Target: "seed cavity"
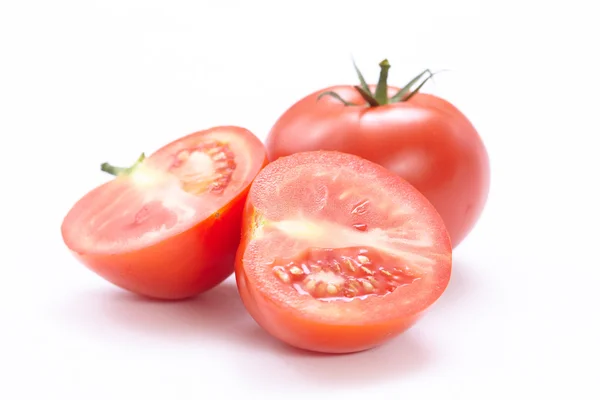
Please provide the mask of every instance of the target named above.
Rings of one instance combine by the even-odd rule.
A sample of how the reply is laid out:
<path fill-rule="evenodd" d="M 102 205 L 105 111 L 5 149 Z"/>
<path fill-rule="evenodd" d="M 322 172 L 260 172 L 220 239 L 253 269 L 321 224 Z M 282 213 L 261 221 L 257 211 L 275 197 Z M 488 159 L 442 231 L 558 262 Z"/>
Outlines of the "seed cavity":
<path fill-rule="evenodd" d="M 303 295 L 308 295 L 318 300 L 329 301 L 360 299 L 373 295 L 384 295 L 390 293 L 399 287 L 410 284 L 419 277 L 407 274 L 405 266 L 390 266 L 379 253 L 361 249 L 343 249 L 346 254 L 340 255 L 340 249 L 312 249 L 304 254 L 304 259 L 300 261 L 287 261 L 279 260 L 274 263 L 273 272 L 282 284 L 290 285 Z"/>
<path fill-rule="evenodd" d="M 179 151 L 174 157 L 170 170 L 173 173 L 181 180 L 183 189 L 188 192 L 195 195 L 200 195 L 206 192 L 218 194 L 222 193 L 229 185 L 237 165 L 235 161 L 235 155 L 227 144 L 219 141 L 205 141 L 193 148 L 189 148 Z M 203 154 L 209 159 L 206 161 L 198 162 L 194 162 L 195 154 L 199 155 Z"/>

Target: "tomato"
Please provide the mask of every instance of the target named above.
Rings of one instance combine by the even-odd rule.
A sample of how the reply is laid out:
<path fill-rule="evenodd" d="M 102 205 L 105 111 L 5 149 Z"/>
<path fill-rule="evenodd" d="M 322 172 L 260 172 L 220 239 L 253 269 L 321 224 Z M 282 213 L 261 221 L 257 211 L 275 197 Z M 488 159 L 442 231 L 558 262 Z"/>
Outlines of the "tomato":
<path fill-rule="evenodd" d="M 245 307 L 258 324 L 273 336 L 290 345 L 307 350 L 330 353 L 345 353 L 365 350 L 381 344 L 405 331 L 441 296 L 449 282 L 452 259 L 452 247 L 442 219 L 428 200 L 405 180 L 377 164 L 353 155 L 328 151 L 304 152 L 281 158 L 267 165 L 258 175 L 250 189 L 243 216 L 242 239 L 237 255 L 235 277 Z"/>
<path fill-rule="evenodd" d="M 233 273 L 235 254 L 241 235 L 241 216 L 250 184 L 257 174 L 266 164 L 266 152 L 260 140 L 244 128 L 227 126 L 214 128 L 194 133 L 168 144 L 132 168 L 119 169 L 103 163 L 104 171 L 118 174 L 116 178 L 94 189 L 81 198 L 66 215 L 62 224 L 62 236 L 67 246 L 82 263 L 103 278 L 124 289 L 146 296 L 162 299 L 180 299 L 193 296 L 214 287 Z"/>
<path fill-rule="evenodd" d="M 481 138 L 471 122 L 452 104 L 436 96 L 418 92 L 427 78 L 414 90 L 410 90 L 418 81 L 428 74 L 428 78 L 434 75 L 426 71 L 404 87 L 404 93 L 398 87 L 387 87 L 388 62 L 383 60 L 379 85 L 367 85 L 358 70 L 361 86 L 334 86 L 317 91 L 305 97 L 289 108 L 276 122 L 269 133 L 266 142 L 269 161 L 298 152 L 316 150 L 335 150 L 360 156 L 383 166 L 404 178 L 424 194 L 440 213 L 450 234 L 454 248 L 463 241 L 478 221 L 487 200 L 490 181 L 490 172 L 488 155 Z"/>

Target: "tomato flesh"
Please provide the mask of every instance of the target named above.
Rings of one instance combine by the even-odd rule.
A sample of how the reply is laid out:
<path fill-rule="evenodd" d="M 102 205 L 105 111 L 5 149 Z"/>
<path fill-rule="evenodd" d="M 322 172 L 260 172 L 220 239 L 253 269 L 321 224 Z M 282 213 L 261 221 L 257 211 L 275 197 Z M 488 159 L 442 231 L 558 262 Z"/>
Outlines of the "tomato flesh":
<path fill-rule="evenodd" d="M 258 175 L 249 192 L 244 213 L 242 241 L 237 255 L 236 278 L 243 301 L 253 318 L 269 333 L 290 345 L 309 350 L 333 353 L 360 351 L 376 346 L 406 330 L 445 290 L 450 276 L 452 251 L 449 236 L 439 214 L 423 195 L 403 179 L 376 164 L 353 155 L 328 151 L 301 152 L 272 162 Z"/>
<path fill-rule="evenodd" d="M 62 235 L 66 244 L 80 261 L 107 280 L 125 289 L 151 297 L 173 299 L 189 297 L 213 287 L 233 273 L 234 256 L 240 237 L 240 219 L 249 185 L 259 171 L 266 163 L 266 152 L 260 140 L 247 130 L 236 127 L 217 127 L 186 136 L 165 146 L 150 156 L 129 175 L 119 176 L 89 192 L 74 205 L 62 223 Z"/>

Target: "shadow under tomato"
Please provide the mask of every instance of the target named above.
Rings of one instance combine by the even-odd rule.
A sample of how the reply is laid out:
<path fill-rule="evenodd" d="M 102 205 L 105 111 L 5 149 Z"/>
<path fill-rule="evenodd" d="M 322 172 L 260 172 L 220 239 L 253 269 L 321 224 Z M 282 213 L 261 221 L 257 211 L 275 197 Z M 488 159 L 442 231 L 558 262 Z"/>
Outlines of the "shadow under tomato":
<path fill-rule="evenodd" d="M 283 344 L 272 346 L 279 356 L 284 358 L 289 369 L 294 371 L 293 375 L 298 377 L 301 382 L 310 381 L 319 385 L 334 388 L 354 386 L 361 387 L 372 382 L 391 380 L 401 380 L 414 373 L 418 373 L 431 362 L 433 354 L 421 344 L 416 332 L 409 330 L 402 335 L 379 347 L 370 350 L 349 354 L 332 355 L 308 352 L 292 348 Z"/>
<path fill-rule="evenodd" d="M 425 368 L 435 357 L 435 349 L 426 346 L 419 336 L 417 327 L 410 329 L 400 336 L 377 348 L 358 353 L 342 355 L 328 355 L 303 351 L 288 346 L 273 338 L 258 326 L 245 310 L 238 293 L 234 280 L 230 278 L 219 286 L 193 299 L 167 302 L 148 299 L 112 287 L 101 291 L 82 294 L 79 299 L 71 299 L 62 314 L 68 316 L 68 324 L 96 335 L 103 335 L 107 329 L 116 330 L 119 335 L 150 336 L 158 340 L 183 345 L 203 343 L 237 349 L 243 354 L 230 366 L 247 376 L 255 376 L 257 382 L 278 378 L 289 383 L 290 373 L 299 379 L 298 384 L 301 389 L 303 379 L 325 386 L 342 384 L 352 386 L 380 380 L 400 379 Z M 465 283 L 459 267 L 442 301 L 448 307 L 469 288 Z"/>
<path fill-rule="evenodd" d="M 239 340 L 241 327 L 254 322 L 247 313 L 239 297 L 234 280 L 228 280 L 208 292 L 194 298 L 178 301 L 162 301 L 136 295 L 111 286 L 106 289 L 93 292 L 79 293 L 79 298 L 70 300 L 61 313 L 68 318 L 69 325 L 97 334 L 108 329 L 115 331 L 119 334 L 136 333 L 166 341 L 172 340 L 181 345 L 203 341 Z"/>

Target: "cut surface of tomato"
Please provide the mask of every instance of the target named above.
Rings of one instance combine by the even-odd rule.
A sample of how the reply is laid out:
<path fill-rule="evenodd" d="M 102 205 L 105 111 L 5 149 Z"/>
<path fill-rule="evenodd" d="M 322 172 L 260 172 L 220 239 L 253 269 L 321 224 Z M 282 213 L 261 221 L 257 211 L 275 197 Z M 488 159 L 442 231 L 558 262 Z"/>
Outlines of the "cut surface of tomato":
<path fill-rule="evenodd" d="M 266 162 L 266 153 L 260 140 L 243 128 L 227 126 L 213 128 L 183 137 L 161 148 L 138 165 L 127 174 L 121 175 L 89 192 L 74 205 L 63 221 L 62 234 L 66 244 L 84 264 L 118 286 L 149 296 L 165 298 L 178 298 L 191 296 L 214 286 L 232 273 L 234 256 L 239 240 L 240 218 L 249 185 Z"/>
<path fill-rule="evenodd" d="M 237 256 L 236 277 L 242 298 L 249 312 L 262 327 L 274 336 L 291 345 L 309 350 L 334 353 L 360 351 L 376 346 L 407 329 L 444 291 L 449 281 L 451 266 L 451 244 L 441 217 L 425 197 L 403 179 L 374 163 L 353 155 L 328 151 L 295 153 L 271 163 L 260 173 L 252 185 L 247 199 L 243 224 L 243 237 Z"/>

